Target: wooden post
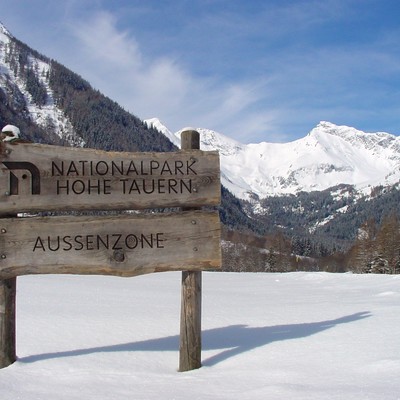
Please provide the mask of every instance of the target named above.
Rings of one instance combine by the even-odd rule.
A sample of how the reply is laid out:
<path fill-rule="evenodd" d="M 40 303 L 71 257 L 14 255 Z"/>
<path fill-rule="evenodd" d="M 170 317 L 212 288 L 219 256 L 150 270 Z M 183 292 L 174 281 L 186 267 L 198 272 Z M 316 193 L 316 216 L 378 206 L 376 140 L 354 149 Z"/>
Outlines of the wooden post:
<path fill-rule="evenodd" d="M 0 280 L 0 368 L 5 368 L 16 361 L 16 287 L 17 277 L 12 277 L 14 278 Z M 1 224 L 1 217 L 14 217 L 17 215 L 0 215 L 0 222 Z M 0 235 L 6 232 L 0 227 L 1 230 Z M 0 254 L 0 258 L 7 255 Z"/>
<path fill-rule="evenodd" d="M 182 273 L 181 300 L 180 340 L 180 348 L 179 371 L 182 372 L 200 368 L 201 366 L 201 298 L 202 272 L 184 271 Z M 181 133 L 181 150 L 200 149 L 200 136 L 198 132 L 193 130 L 186 130 Z"/>
<path fill-rule="evenodd" d="M 16 277 L 4 280 L 0 280 L 0 369 L 8 366 L 16 361 L 16 342 L 15 319 L 16 280 L 16 279 Z"/>
<path fill-rule="evenodd" d="M 4 368 L 10 365 L 17 359 L 15 345 L 15 299 L 17 278 L 0 280 L 0 368 Z"/>

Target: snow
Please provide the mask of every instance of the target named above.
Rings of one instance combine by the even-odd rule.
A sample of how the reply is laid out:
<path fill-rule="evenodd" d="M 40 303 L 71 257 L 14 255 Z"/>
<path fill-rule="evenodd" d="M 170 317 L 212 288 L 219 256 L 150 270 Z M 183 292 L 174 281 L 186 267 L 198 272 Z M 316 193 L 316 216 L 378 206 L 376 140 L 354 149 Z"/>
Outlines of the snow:
<path fill-rule="evenodd" d="M 143 121 L 149 127 L 156 129 L 160 132 L 164 134 L 173 144 L 179 147 L 180 147 L 180 137 L 179 139 L 166 128 L 158 118 L 154 118 L 150 119 L 147 119 Z"/>
<path fill-rule="evenodd" d="M 4 142 L 8 142 L 16 139 L 20 137 L 20 129 L 17 127 L 13 125 L 9 125 L 9 124 L 5 126 L 4 126 L 1 131 L 2 133 L 6 133 L 10 134 L 9 136 L 5 136 L 2 140 Z"/>
<path fill-rule="evenodd" d="M 278 195 L 295 194 L 300 191 L 324 190 L 342 184 L 354 185 L 361 193 L 369 194 L 371 187 L 381 185 L 393 185 L 400 180 L 400 138 L 385 132 L 366 133 L 350 127 L 336 125 L 323 120 L 303 138 L 287 143 L 272 143 L 242 144 L 222 134 L 207 129 L 197 128 L 200 134 L 202 150 L 218 150 L 221 158 L 221 183 L 238 198 L 249 200 L 255 197 L 262 198 Z M 172 141 L 179 146 L 181 131 L 172 134 L 158 119 L 154 118 L 147 122 L 157 128 Z"/>
<path fill-rule="evenodd" d="M 0 35 L 6 36 L 8 37 L 12 37 L 11 33 L 7 30 L 7 29 L 1 22 L 0 20 Z"/>
<path fill-rule="evenodd" d="M 0 371 L 1 398 L 32 400 L 114 399 L 218 399 L 302 399 L 391 400 L 400 399 L 400 350 L 399 341 L 400 317 L 400 276 L 337 274 L 302 272 L 282 274 L 221 273 L 203 272 L 203 368 L 183 373 L 177 372 L 179 354 L 180 273 L 171 272 L 130 278 L 50 275 L 19 277 L 17 299 L 17 362 Z"/>
<path fill-rule="evenodd" d="M 32 96 L 27 89 L 25 80 L 20 78 L 6 61 L 6 53 L 9 52 L 9 47 L 11 42 L 12 36 L 0 22 L 0 84 L 5 87 L 9 85 L 13 82 L 24 97 L 29 114 L 35 123 L 45 128 L 50 127 L 61 138 L 73 145 L 82 148 L 85 144 L 84 140 L 75 133 L 72 125 L 62 110 L 57 107 L 55 103 L 53 93 L 50 87 L 49 76 L 51 68 L 50 61 L 46 62 L 39 59 L 31 54 L 28 57 L 29 67 L 34 70 L 39 81 L 45 87 L 47 94 L 47 102 L 43 105 L 39 105 L 34 102 Z"/>

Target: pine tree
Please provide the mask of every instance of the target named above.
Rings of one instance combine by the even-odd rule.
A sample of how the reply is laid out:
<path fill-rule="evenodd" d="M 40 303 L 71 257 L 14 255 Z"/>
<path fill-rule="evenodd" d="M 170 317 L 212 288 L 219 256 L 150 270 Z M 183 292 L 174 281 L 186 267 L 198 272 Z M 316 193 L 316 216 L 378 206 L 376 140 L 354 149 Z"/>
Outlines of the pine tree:
<path fill-rule="evenodd" d="M 377 243 L 377 250 L 378 260 L 382 260 L 383 264 L 380 265 L 381 268 L 388 268 L 388 271 L 384 270 L 380 272 L 396 273 L 397 267 L 399 263 L 400 255 L 400 231 L 399 220 L 396 213 L 391 213 L 389 216 L 385 217 L 378 232 L 376 241 Z"/>

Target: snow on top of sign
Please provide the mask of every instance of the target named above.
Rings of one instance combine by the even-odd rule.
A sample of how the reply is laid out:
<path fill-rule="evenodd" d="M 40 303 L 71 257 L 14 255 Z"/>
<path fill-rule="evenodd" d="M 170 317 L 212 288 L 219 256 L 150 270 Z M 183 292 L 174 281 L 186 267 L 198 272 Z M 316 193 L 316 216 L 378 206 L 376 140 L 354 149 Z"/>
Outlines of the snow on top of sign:
<path fill-rule="evenodd" d="M 2 141 L 7 142 L 14 140 L 20 137 L 20 129 L 17 127 L 13 125 L 9 125 L 4 126 L 1 132 L 3 137 Z"/>

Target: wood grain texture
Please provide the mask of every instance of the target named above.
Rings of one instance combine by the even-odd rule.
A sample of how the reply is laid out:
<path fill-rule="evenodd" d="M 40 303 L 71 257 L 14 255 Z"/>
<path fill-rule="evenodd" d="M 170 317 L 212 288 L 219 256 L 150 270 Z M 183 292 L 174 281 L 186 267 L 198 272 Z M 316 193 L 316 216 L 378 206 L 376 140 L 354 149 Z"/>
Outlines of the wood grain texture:
<path fill-rule="evenodd" d="M 202 301 L 202 271 L 191 271 L 188 269 L 182 272 L 181 293 L 180 341 L 179 371 L 183 372 L 201 368 L 201 352 L 202 348 L 201 331 Z M 200 137 L 199 132 L 192 130 L 186 130 L 181 133 L 181 148 L 187 150 L 200 148 Z M 183 209 L 188 211 L 188 208 Z"/>
<path fill-rule="evenodd" d="M 216 269 L 220 267 L 220 227 L 218 211 L 193 211 L 189 212 L 166 214 L 150 214 L 92 217 L 72 216 L 58 217 L 6 218 L 0 220 L 0 279 L 8 279 L 15 276 L 31 274 L 94 274 L 101 275 L 132 276 L 154 272 L 181 270 L 199 271 L 205 269 Z"/>
<path fill-rule="evenodd" d="M 16 296 L 16 278 L 10 278 L 12 279 L 0 280 L 0 368 L 6 367 L 16 361 L 16 345 L 15 318 Z"/>
<path fill-rule="evenodd" d="M 73 210 L 97 210 L 138 209 L 166 207 L 216 205 L 220 204 L 220 177 L 218 152 L 212 151 L 188 150 L 166 153 L 141 153 L 107 152 L 98 150 L 23 143 L 13 145 L 3 143 L 0 150 L 0 212 L 19 212 Z"/>
<path fill-rule="evenodd" d="M 16 276 L 32 274 L 68 274 L 132 276 L 154 272 L 182 270 L 182 291 L 180 365 L 181 372 L 201 367 L 201 270 L 221 267 L 220 226 L 218 211 L 200 211 L 199 206 L 214 206 L 220 203 L 220 183 L 219 156 L 217 152 L 203 152 L 199 150 L 199 134 L 195 131 L 182 132 L 182 151 L 171 153 L 115 153 L 96 150 L 21 143 L 14 145 L 0 143 L 0 217 L 0 268 L 0 369 L 16 361 L 15 319 Z M 97 217 L 16 217 L 13 213 L 42 211 L 133 210 L 179 206 L 185 211 L 172 214 L 143 214 Z"/>
<path fill-rule="evenodd" d="M 202 273 L 198 271 L 182 271 L 181 296 L 181 316 L 180 339 L 179 371 L 183 372 L 201 368 L 201 352 L 202 348 L 201 327 L 202 303 Z"/>

